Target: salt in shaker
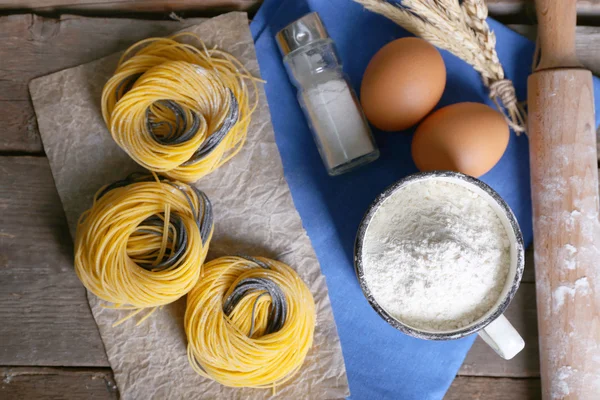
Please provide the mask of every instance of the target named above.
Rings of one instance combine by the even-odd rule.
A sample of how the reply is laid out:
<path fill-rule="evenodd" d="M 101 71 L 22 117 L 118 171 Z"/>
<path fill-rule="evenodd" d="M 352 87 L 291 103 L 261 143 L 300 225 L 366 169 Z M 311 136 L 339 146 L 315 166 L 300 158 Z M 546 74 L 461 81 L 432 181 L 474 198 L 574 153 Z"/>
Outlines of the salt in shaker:
<path fill-rule="evenodd" d="M 302 17 L 281 30 L 276 37 L 289 77 L 298 90 L 298 98 L 312 132 L 322 159 L 330 175 L 338 175 L 375 160 L 379 157 L 379 151 L 355 94 L 342 70 L 342 66 L 333 41 L 328 35 L 317 13 L 313 12 Z"/>

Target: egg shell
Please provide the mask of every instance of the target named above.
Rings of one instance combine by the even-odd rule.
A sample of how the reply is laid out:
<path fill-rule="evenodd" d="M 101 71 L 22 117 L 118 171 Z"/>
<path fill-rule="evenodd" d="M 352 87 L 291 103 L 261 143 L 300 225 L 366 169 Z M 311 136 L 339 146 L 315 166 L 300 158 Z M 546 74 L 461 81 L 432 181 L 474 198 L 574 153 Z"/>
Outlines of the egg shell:
<path fill-rule="evenodd" d="M 484 104 L 466 102 L 451 105 L 440 109 L 428 116 L 417 128 L 412 143 L 412 156 L 416 165 L 421 171 L 444 170 L 456 171 L 475 177 L 479 177 L 493 168 L 501 158 L 508 145 L 510 133 L 509 127 L 502 114 Z"/>
<path fill-rule="evenodd" d="M 444 91 L 446 80 L 446 69 L 440 53 L 435 47 L 424 40 L 412 37 L 394 40 L 380 49 L 370 61 L 365 71 L 361 85 L 360 94 L 361 103 L 365 114 L 370 123 L 379 129 L 386 131 L 397 131 L 407 129 L 415 125 L 431 111 L 439 101 Z"/>

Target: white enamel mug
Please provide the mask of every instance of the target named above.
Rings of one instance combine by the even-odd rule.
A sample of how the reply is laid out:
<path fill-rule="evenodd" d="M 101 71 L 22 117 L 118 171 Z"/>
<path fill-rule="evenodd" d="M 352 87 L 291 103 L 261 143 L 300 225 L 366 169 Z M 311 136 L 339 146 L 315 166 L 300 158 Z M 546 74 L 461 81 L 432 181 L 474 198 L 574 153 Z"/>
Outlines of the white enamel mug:
<path fill-rule="evenodd" d="M 524 245 L 521 231 L 513 212 L 499 194 L 482 181 L 460 173 L 445 171 L 435 171 L 413 174 L 399 181 L 386 189 L 370 206 L 360 224 L 356 239 L 354 253 L 354 259 L 355 270 L 363 292 L 369 303 L 384 320 L 397 329 L 411 336 L 423 339 L 434 340 L 449 340 L 461 338 L 476 332 L 480 335 L 482 339 L 504 359 L 511 359 L 525 347 L 523 339 L 503 314 L 513 298 L 519 286 L 524 268 Z M 486 200 L 497 214 L 503 225 L 510 241 L 510 265 L 505 285 L 499 297 L 493 306 L 481 317 L 468 325 L 455 330 L 447 331 L 430 331 L 413 327 L 393 317 L 377 303 L 366 283 L 363 270 L 363 253 L 364 237 L 370 222 L 382 203 L 390 196 L 408 185 L 431 179 L 460 185 L 476 193 Z"/>

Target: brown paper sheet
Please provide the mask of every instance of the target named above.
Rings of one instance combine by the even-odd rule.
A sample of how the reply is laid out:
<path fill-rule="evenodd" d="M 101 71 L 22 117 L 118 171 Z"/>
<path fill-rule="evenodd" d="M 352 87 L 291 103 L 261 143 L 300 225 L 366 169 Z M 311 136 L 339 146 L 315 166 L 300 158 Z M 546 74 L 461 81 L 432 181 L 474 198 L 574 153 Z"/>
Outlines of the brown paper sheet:
<path fill-rule="evenodd" d="M 315 254 L 292 200 L 276 144 L 264 90 L 259 88 L 260 103 L 251 123 L 247 142 L 241 152 L 228 163 L 196 184 L 213 202 L 215 217 L 215 232 L 210 246 L 209 259 L 224 255 L 239 253 L 264 256 L 278 259 L 294 267 L 309 286 L 315 298 L 318 313 L 313 346 L 301 370 L 292 381 L 278 388 L 276 397 L 294 399 L 339 399 L 350 395 L 343 358 L 325 281 Z M 101 117 L 100 102 L 102 87 L 114 71 L 119 55 L 113 55 L 96 61 L 33 80 L 30 89 L 44 146 L 72 233 L 79 215 L 90 206 L 93 194 L 103 185 L 125 177 L 128 173 L 140 169 L 113 141 Z M 126 399 L 251 399 L 270 398 L 273 392 L 268 389 L 228 388 L 197 375 L 188 364 L 183 320 L 185 298 L 154 313 L 152 317 L 136 328 L 134 318 L 113 329 L 112 324 L 128 312 L 102 308 L 94 294 L 88 293 L 88 298 L 122 397 Z M 216 45 L 238 57 L 255 76 L 260 75 L 246 13 L 228 13 L 186 29 L 198 33 L 209 46 Z"/>

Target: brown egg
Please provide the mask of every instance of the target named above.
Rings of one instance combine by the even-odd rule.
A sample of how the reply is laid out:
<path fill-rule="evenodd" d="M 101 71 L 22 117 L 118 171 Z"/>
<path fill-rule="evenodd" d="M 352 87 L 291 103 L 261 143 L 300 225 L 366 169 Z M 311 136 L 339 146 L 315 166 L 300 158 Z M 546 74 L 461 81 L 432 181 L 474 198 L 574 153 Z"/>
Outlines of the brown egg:
<path fill-rule="evenodd" d="M 361 103 L 367 119 L 376 127 L 385 131 L 393 131 L 404 130 L 416 124 L 430 112 L 439 101 L 445 88 L 446 78 L 446 69 L 442 58 L 438 50 L 426 41 L 418 38 L 401 38 L 389 43 L 379 50 L 371 60 L 367 67 L 361 84 L 360 95 Z"/>
<path fill-rule="evenodd" d="M 491 170 L 501 158 L 507 147 L 509 140 L 509 127 L 503 116 L 498 112 L 484 104 L 466 102 L 451 105 L 440 109 L 430 115 L 418 126 L 412 142 L 412 156 L 416 165 L 421 171 L 444 170 L 458 171 L 476 178 Z"/>

